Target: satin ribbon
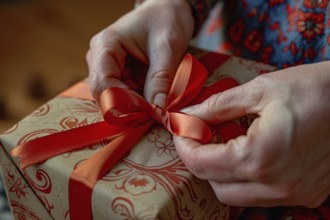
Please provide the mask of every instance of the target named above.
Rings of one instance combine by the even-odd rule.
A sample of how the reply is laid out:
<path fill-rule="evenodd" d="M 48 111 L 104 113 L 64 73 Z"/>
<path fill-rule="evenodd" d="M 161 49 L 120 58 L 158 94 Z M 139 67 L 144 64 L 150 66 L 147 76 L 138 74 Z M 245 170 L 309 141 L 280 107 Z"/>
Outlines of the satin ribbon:
<path fill-rule="evenodd" d="M 20 157 L 22 169 L 34 164 L 42 162 L 57 155 L 70 151 L 78 149 L 90 144 L 96 143 L 106 138 L 111 139 L 110 143 L 105 146 L 90 158 L 78 164 L 71 174 L 69 181 L 69 197 L 70 219 L 76 220 L 92 218 L 91 206 L 92 196 L 92 192 L 95 185 L 140 139 L 150 128 L 155 123 L 162 124 L 165 128 L 173 134 L 195 139 L 202 143 L 208 143 L 211 139 L 211 131 L 208 125 L 203 121 L 195 117 L 180 112 L 180 109 L 190 105 L 198 103 L 204 100 L 212 94 L 220 92 L 238 85 L 235 80 L 228 78 L 223 79 L 208 87 L 203 87 L 205 81 L 207 77 L 207 71 L 200 62 L 192 56 L 188 54 L 184 58 L 177 72 L 168 95 L 166 107 L 164 108 L 148 103 L 139 95 L 132 90 L 128 90 L 120 88 L 111 88 L 106 90 L 101 94 L 100 101 L 100 106 L 104 117 L 104 121 L 97 123 L 64 131 L 54 134 L 29 141 L 13 149 L 11 155 Z M 244 129 L 238 125 L 232 122 L 227 122 L 218 128 L 225 141 L 245 133 Z"/>

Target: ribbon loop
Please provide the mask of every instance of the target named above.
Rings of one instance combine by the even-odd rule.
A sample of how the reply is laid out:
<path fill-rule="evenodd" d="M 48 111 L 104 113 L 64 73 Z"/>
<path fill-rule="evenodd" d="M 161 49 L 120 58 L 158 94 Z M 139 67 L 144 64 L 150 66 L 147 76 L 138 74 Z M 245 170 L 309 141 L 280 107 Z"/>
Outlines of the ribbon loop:
<path fill-rule="evenodd" d="M 168 95 L 167 105 L 165 109 L 155 105 L 150 104 L 134 91 L 115 87 L 103 91 L 100 98 L 100 106 L 104 117 L 104 121 L 97 123 L 72 129 L 30 141 L 19 146 L 12 151 L 12 155 L 21 157 L 21 167 L 26 167 L 36 163 L 41 162 L 62 153 L 78 149 L 87 144 L 91 144 L 103 139 L 112 140 L 94 155 L 90 158 L 82 162 L 73 172 L 69 180 L 69 195 L 70 219 L 74 220 L 91 218 L 91 201 L 93 188 L 98 181 L 139 141 L 142 136 L 156 121 L 164 126 L 172 134 L 194 139 L 202 143 L 208 143 L 211 139 L 211 131 L 208 124 L 196 117 L 179 112 L 179 110 L 193 103 L 197 105 L 196 100 L 202 101 L 210 95 L 224 90 L 235 85 L 235 81 L 220 82 L 207 88 L 203 87 L 205 81 L 208 75 L 207 71 L 199 61 L 190 55 L 186 55 L 179 67 Z M 230 124 L 229 130 L 227 125 L 221 129 L 228 131 L 225 135 L 231 139 L 235 135 L 244 134 L 244 131 L 237 129 L 238 124 Z"/>
<path fill-rule="evenodd" d="M 117 124 L 133 127 L 136 123 L 136 121 L 145 121 L 148 117 L 147 113 L 150 108 L 149 104 L 140 96 L 138 94 L 131 90 L 115 87 L 104 90 L 101 94 L 100 99 L 100 104 L 101 110 L 103 114 L 104 119 L 107 123 L 112 124 L 119 125 Z"/>

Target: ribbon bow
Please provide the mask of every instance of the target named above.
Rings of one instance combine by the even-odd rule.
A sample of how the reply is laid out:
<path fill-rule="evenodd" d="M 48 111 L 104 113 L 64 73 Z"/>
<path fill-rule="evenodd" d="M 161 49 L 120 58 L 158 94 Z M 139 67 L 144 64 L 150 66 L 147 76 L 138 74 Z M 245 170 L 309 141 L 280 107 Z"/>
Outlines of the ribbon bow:
<path fill-rule="evenodd" d="M 119 88 L 111 88 L 102 92 L 100 99 L 100 105 L 105 121 L 69 130 L 32 140 L 13 149 L 12 154 L 21 158 L 21 165 L 22 169 L 34 164 L 41 162 L 60 154 L 77 149 L 105 138 L 111 139 L 111 142 L 101 149 L 94 155 L 90 158 L 82 162 L 75 168 L 70 177 L 69 184 L 69 198 L 70 218 L 74 220 L 80 219 L 92 218 L 91 207 L 92 192 L 95 185 L 115 164 L 120 159 L 130 150 L 147 130 L 156 122 L 162 124 L 171 134 L 192 138 L 202 143 L 208 143 L 211 139 L 211 131 L 208 125 L 203 121 L 195 117 L 180 112 L 181 109 L 189 105 L 196 104 L 213 94 L 238 85 L 238 83 L 232 79 L 228 78 L 221 80 L 209 87 L 203 88 L 204 83 L 207 77 L 207 70 L 192 56 L 188 54 L 184 58 L 177 72 L 168 95 L 166 107 L 164 108 L 148 103 L 139 95 L 131 90 Z M 225 139 L 229 139 L 245 132 L 241 127 L 233 123 L 228 127 L 223 127 Z"/>

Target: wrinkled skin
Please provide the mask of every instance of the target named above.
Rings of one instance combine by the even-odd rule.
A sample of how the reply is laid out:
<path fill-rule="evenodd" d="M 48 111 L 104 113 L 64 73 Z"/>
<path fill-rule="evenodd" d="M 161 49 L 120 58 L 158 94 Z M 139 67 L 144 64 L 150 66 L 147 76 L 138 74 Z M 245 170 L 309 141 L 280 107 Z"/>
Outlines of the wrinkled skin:
<path fill-rule="evenodd" d="M 170 0 L 166 1 L 150 0 L 145 2 L 139 7 L 125 15 L 113 24 L 102 31 L 92 38 L 90 45 L 90 49 L 87 54 L 87 60 L 89 68 L 92 94 L 97 100 L 102 91 L 106 88 L 113 87 L 128 87 L 120 81 L 127 70 L 131 71 L 130 67 L 127 62 L 128 58 L 133 58 L 149 66 L 145 86 L 145 97 L 149 102 L 163 106 L 165 105 L 166 95 L 170 88 L 175 73 L 188 45 L 193 33 L 194 23 L 190 7 L 184 0 Z"/>
<path fill-rule="evenodd" d="M 214 144 L 202 145 L 194 140 L 175 136 L 174 140 L 178 153 L 190 171 L 198 177 L 209 181 L 219 200 L 227 204 L 245 206 L 254 206 L 299 205 L 309 207 L 316 207 L 325 201 L 330 192 L 330 61 L 320 63 L 305 65 L 275 72 L 260 76 L 246 84 L 212 96 L 201 104 L 182 110 L 187 113 L 196 116 L 211 124 L 215 124 L 249 114 L 259 114 L 258 118 L 254 120 L 248 131 L 246 136 L 241 136 L 224 144 Z"/>
<path fill-rule="evenodd" d="M 200 104 L 183 110 L 187 113 L 198 117 L 211 124 L 219 123 L 249 114 L 260 115 L 254 121 L 245 136 L 241 136 L 224 144 L 211 144 L 203 145 L 193 140 L 180 137 L 173 137 L 179 155 L 190 171 L 198 177 L 209 181 L 219 200 L 229 205 L 248 206 L 300 205 L 308 207 L 317 207 L 326 199 L 330 192 L 330 62 L 321 63 L 304 65 L 260 76 L 248 83 L 218 94 L 214 95 Z M 92 93 L 97 100 L 104 89 L 111 87 L 128 87 L 121 81 L 132 69 L 128 60 L 135 59 L 146 65 L 148 69 L 144 95 L 148 102 L 164 106 L 166 96 L 177 68 L 184 54 L 194 29 L 194 24 L 189 5 L 183 0 L 148 0 L 140 6 L 122 17 L 116 22 L 93 37 L 87 55 Z"/>

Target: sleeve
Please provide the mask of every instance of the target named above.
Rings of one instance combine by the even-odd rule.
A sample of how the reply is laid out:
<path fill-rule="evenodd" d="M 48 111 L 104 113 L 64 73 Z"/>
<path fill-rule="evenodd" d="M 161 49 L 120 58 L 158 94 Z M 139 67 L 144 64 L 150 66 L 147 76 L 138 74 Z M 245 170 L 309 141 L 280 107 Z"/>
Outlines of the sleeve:
<path fill-rule="evenodd" d="M 207 18 L 212 8 L 218 1 L 219 0 L 184 0 L 191 6 L 192 12 L 192 13 L 195 23 L 195 29 L 194 33 L 197 33 L 200 29 Z M 141 4 L 147 0 L 135 0 L 135 7 L 139 6 Z"/>

